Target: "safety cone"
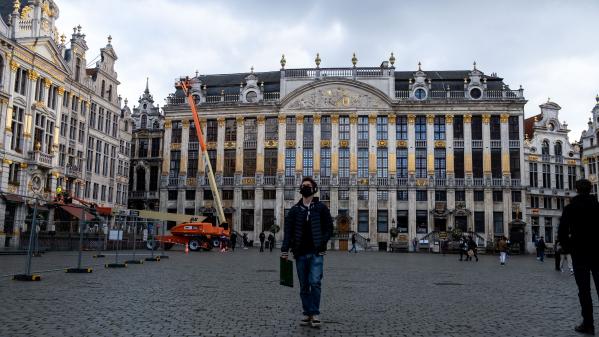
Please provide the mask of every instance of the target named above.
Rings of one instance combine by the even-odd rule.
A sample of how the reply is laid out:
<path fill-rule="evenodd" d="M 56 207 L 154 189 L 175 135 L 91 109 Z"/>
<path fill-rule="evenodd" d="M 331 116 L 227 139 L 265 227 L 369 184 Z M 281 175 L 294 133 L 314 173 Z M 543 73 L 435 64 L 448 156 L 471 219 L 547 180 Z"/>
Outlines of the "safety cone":
<path fill-rule="evenodd" d="M 189 247 L 188 243 L 186 243 L 185 248 L 185 254 L 188 254 L 189 252 Z"/>

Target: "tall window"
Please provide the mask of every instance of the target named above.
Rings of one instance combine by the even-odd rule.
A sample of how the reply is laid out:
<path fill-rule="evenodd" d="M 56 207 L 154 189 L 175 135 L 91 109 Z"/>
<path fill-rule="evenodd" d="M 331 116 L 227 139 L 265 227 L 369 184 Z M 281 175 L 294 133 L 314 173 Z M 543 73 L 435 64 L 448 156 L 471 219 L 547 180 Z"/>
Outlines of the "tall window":
<path fill-rule="evenodd" d="M 495 140 L 500 140 L 501 138 L 501 132 L 500 117 L 497 115 L 492 115 L 490 119 L 490 139 Z"/>
<path fill-rule="evenodd" d="M 96 113 L 97 108 L 97 104 L 96 103 L 92 103 L 91 106 L 89 118 L 89 126 L 90 128 L 94 128 L 96 127 L 97 111 Z M 65 96 L 66 98 L 66 95 Z"/>
<path fill-rule="evenodd" d="M 105 92 L 105 80 L 102 80 L 101 83 L 101 88 L 100 95 L 103 99 L 104 98 Z"/>
<path fill-rule="evenodd" d="M 278 150 L 276 149 L 265 149 L 264 152 L 265 152 L 264 157 L 265 157 L 264 162 L 264 175 L 267 176 L 276 176 L 278 161 Z"/>
<path fill-rule="evenodd" d="M 367 148 L 359 148 L 358 151 L 358 177 L 363 178 L 368 178 L 369 168 L 369 152 Z"/>
<path fill-rule="evenodd" d="M 331 117 L 329 116 L 321 116 L 321 140 L 331 140 L 331 134 L 332 130 L 331 121 Z"/>
<path fill-rule="evenodd" d="M 455 178 L 462 179 L 465 177 L 464 158 L 464 150 L 462 149 L 454 149 L 454 170 Z"/>
<path fill-rule="evenodd" d="M 377 122 L 376 126 L 377 130 L 377 140 L 387 140 L 388 138 L 388 117 L 386 116 L 378 116 L 376 122 Z"/>
<path fill-rule="evenodd" d="M 358 119 L 358 141 L 362 140 L 366 140 L 366 142 L 369 138 L 369 125 L 368 116 L 359 116 Z"/>
<path fill-rule="evenodd" d="M 97 128 L 99 131 L 103 131 L 104 123 L 104 108 L 100 107 L 99 109 L 98 118 L 98 123 Z"/>
<path fill-rule="evenodd" d="M 236 127 L 236 123 L 234 119 L 226 119 L 225 122 L 225 141 L 236 141 L 236 133 L 237 129 Z"/>
<path fill-rule="evenodd" d="M 171 139 L 171 143 L 181 143 L 182 139 L 182 122 L 179 120 L 173 120 L 171 126 L 172 124 Z"/>
<path fill-rule="evenodd" d="M 426 140 L 427 136 L 426 123 L 426 117 L 424 116 L 416 116 L 415 121 L 415 132 L 416 140 Z"/>
<path fill-rule="evenodd" d="M 141 117 L 141 123 L 140 128 L 142 129 L 146 129 L 147 127 L 147 115 L 145 114 L 144 113 Z"/>
<path fill-rule="evenodd" d="M 508 127 L 509 139 L 512 140 L 518 140 L 519 138 L 519 117 L 515 116 L 510 116 L 508 120 Z"/>
<path fill-rule="evenodd" d="M 25 95 L 27 86 L 28 71 L 24 69 L 20 68 L 18 68 L 16 74 L 14 92 L 19 93 L 17 94 Z"/>
<path fill-rule="evenodd" d="M 224 153 L 224 169 L 223 176 L 228 177 L 233 177 L 235 173 L 236 159 L 236 151 L 234 150 L 225 150 Z M 216 155 L 215 158 L 216 160 Z"/>
<path fill-rule="evenodd" d="M 181 152 L 179 151 L 171 151 L 170 166 L 170 177 L 178 177 L 179 175 L 180 168 Z"/>
<path fill-rule="evenodd" d="M 254 209 L 242 209 L 241 212 L 241 230 L 244 231 L 253 231 L 254 229 Z"/>
<path fill-rule="evenodd" d="M 187 174 L 187 176 L 191 178 L 195 178 L 197 176 L 198 166 L 198 150 L 189 150 L 188 153 Z"/>
<path fill-rule="evenodd" d="M 473 149 L 472 151 L 472 155 L 473 177 L 475 178 L 482 178 L 483 176 L 483 153 L 482 149 Z"/>
<path fill-rule="evenodd" d="M 510 149 L 509 153 L 510 159 L 509 157 L 510 163 L 510 169 L 511 179 L 521 179 L 520 160 L 520 153 L 519 149 Z"/>
<path fill-rule="evenodd" d="M 246 118 L 248 119 L 244 119 L 244 142 L 246 142 L 243 147 L 246 147 L 245 144 L 254 148 L 256 147 L 255 143 L 257 139 L 257 126 L 256 122 L 257 122 L 255 118 Z"/>
<path fill-rule="evenodd" d="M 472 116 L 471 121 L 471 127 L 472 139 L 475 140 L 482 140 L 482 117 L 480 116 Z"/>
<path fill-rule="evenodd" d="M 416 170 L 416 177 L 419 178 L 426 178 L 427 176 L 427 150 L 424 148 L 418 148 L 415 150 Z"/>
<path fill-rule="evenodd" d="M 543 140 L 541 147 L 542 155 L 544 156 L 548 156 L 549 154 L 549 142 L 547 140 Z"/>
<path fill-rule="evenodd" d="M 292 148 L 288 148 L 286 149 L 285 150 L 285 176 L 288 177 L 293 177 L 295 174 L 295 164 L 296 150 Z"/>
<path fill-rule="evenodd" d="M 323 177 L 330 177 L 331 175 L 331 149 L 329 148 L 322 148 L 321 150 L 320 163 L 321 167 L 320 168 L 320 176 Z"/>
<path fill-rule="evenodd" d="M 358 210 L 358 232 L 363 233 L 368 233 L 369 231 L 369 221 L 368 210 Z"/>
<path fill-rule="evenodd" d="M 244 149 L 243 152 L 243 175 L 247 177 L 251 177 L 255 176 L 256 168 L 256 149 Z"/>
<path fill-rule="evenodd" d="M 290 116 L 286 117 L 286 140 L 295 140 L 296 138 L 296 128 L 297 130 L 296 122 L 296 118 L 293 116 Z"/>
<path fill-rule="evenodd" d="M 538 164 L 536 163 L 529 163 L 529 183 L 531 187 L 538 187 Z"/>
<path fill-rule="evenodd" d="M 340 148 L 339 151 L 339 177 L 342 178 L 349 178 L 350 172 L 350 153 L 348 148 Z"/>
<path fill-rule="evenodd" d="M 75 81 L 78 82 L 80 81 L 81 65 L 81 60 L 78 56 L 76 59 L 75 74 Z"/>
<path fill-rule="evenodd" d="M 12 135 L 11 149 L 17 152 L 21 153 L 23 150 L 22 146 L 23 144 L 23 121 L 24 109 L 17 106 L 13 106 L 12 121 L 11 123 Z"/>
<path fill-rule="evenodd" d="M 266 118 L 265 121 L 265 140 L 277 140 L 278 138 L 278 119 L 274 117 L 270 117 L 272 118 Z"/>
<path fill-rule="evenodd" d="M 434 119 L 434 139 L 437 140 L 444 140 L 446 137 L 446 132 L 445 117 L 441 116 L 435 116 Z"/>
<path fill-rule="evenodd" d="M 152 138 L 151 145 L 151 157 L 155 158 L 158 157 L 159 157 L 160 149 L 160 144 L 161 138 Z"/>
<path fill-rule="evenodd" d="M 79 122 L 79 130 L 78 141 L 79 143 L 83 143 L 84 142 L 85 134 L 85 123 L 83 122 Z"/>
<path fill-rule="evenodd" d="M 388 176 L 388 152 L 386 148 L 378 148 L 377 151 L 377 177 L 380 178 L 387 178 Z"/>
<path fill-rule="evenodd" d="M 387 233 L 388 231 L 388 211 L 386 210 L 378 210 L 377 213 L 377 232 L 380 233 Z"/>
<path fill-rule="evenodd" d="M 480 233 L 484 233 L 485 231 L 485 213 L 483 212 L 474 212 L 474 224 L 475 232 Z"/>
<path fill-rule="evenodd" d="M 218 133 L 218 121 L 214 119 L 210 119 L 206 121 L 206 126 L 207 130 L 206 133 L 206 138 L 207 142 L 215 142 L 217 141 Z"/>
<path fill-rule="evenodd" d="M 311 148 L 304 148 L 303 151 L 303 176 L 313 176 L 313 149 Z"/>
<path fill-rule="evenodd" d="M 493 223 L 494 233 L 496 236 L 499 235 L 504 235 L 503 213 L 504 212 L 493 212 Z"/>
<path fill-rule="evenodd" d="M 501 149 L 498 149 L 495 148 L 491 149 L 491 169 L 492 177 L 495 178 L 501 178 L 502 176 L 502 162 Z"/>
<path fill-rule="evenodd" d="M 314 122 L 313 117 L 309 116 L 305 116 L 303 122 L 303 141 L 305 145 L 303 146 L 312 146 L 313 142 L 313 128 Z"/>
<path fill-rule="evenodd" d="M 428 231 L 428 212 L 425 210 L 417 210 L 416 213 L 416 230 L 417 234 L 426 234 Z"/>
<path fill-rule="evenodd" d="M 557 157 L 561 157 L 563 155 L 562 152 L 562 143 L 558 141 L 554 143 L 554 155 Z"/>
<path fill-rule="evenodd" d="M 340 116 L 339 119 L 339 139 L 342 140 L 349 140 L 350 138 L 350 121 L 348 116 Z"/>
<path fill-rule="evenodd" d="M 568 166 L 568 189 L 571 190 L 575 190 L 576 174 L 576 167 L 574 166 Z"/>
<path fill-rule="evenodd" d="M 549 243 L 553 242 L 553 224 L 552 217 L 546 217 L 544 218 L 545 230 L 545 241 Z"/>
<path fill-rule="evenodd" d="M 542 177 L 543 187 L 546 188 L 551 188 L 551 169 L 549 164 L 543 164 L 542 167 Z"/>
<path fill-rule="evenodd" d="M 397 162 L 396 160 L 397 168 L 397 177 L 400 178 L 407 178 L 408 176 L 408 150 L 404 148 L 400 148 L 396 150 L 397 154 Z"/>
<path fill-rule="evenodd" d="M 463 116 L 459 115 L 455 115 L 453 121 L 453 133 L 454 139 L 463 139 L 464 137 L 464 131 Z"/>
<path fill-rule="evenodd" d="M 557 189 L 563 189 L 564 187 L 564 173 L 563 166 L 561 165 L 557 165 L 555 174 L 556 186 Z"/>
<path fill-rule="evenodd" d="M 148 139 L 139 139 L 138 144 L 139 144 L 138 151 L 138 157 L 142 158 L 146 158 L 148 154 Z"/>
<path fill-rule="evenodd" d="M 407 122 L 407 117 L 405 116 L 397 116 L 396 119 L 396 139 L 399 140 L 407 140 L 408 133 Z"/>
<path fill-rule="evenodd" d="M 435 173 L 435 177 L 440 178 L 445 178 L 446 176 L 446 153 L 445 149 L 438 148 L 434 150 L 434 159 Z"/>

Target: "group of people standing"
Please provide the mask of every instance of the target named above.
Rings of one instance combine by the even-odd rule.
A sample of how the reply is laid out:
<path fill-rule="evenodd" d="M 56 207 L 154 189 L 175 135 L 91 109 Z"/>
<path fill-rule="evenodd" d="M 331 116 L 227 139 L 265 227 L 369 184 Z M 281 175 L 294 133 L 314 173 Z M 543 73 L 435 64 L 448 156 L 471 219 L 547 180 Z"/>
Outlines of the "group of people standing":
<path fill-rule="evenodd" d="M 472 236 L 462 236 L 459 246 L 460 250 L 460 257 L 459 261 L 471 261 L 474 256 L 477 262 L 479 261 L 477 249 L 477 245 Z M 465 260 L 464 258 L 465 255 Z"/>
<path fill-rule="evenodd" d="M 275 245 L 275 237 L 272 232 L 268 235 L 268 239 L 266 236 L 263 230 L 259 235 L 260 245 L 260 252 L 264 252 L 265 243 L 266 237 L 268 240 L 268 247 L 266 248 L 269 248 L 270 252 L 272 252 Z"/>

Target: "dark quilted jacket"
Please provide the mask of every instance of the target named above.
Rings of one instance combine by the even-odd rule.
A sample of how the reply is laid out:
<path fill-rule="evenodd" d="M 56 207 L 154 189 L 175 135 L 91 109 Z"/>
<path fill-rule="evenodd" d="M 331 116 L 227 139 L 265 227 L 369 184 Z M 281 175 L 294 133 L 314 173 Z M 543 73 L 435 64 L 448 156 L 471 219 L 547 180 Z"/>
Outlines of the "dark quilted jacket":
<path fill-rule="evenodd" d="M 318 252 L 326 251 L 326 246 L 333 232 L 333 221 L 329 210 L 327 206 L 321 202 L 315 197 L 312 202 L 310 213 L 310 219 L 312 227 L 312 237 L 314 246 Z M 298 251 L 302 236 L 302 227 L 307 215 L 307 209 L 302 206 L 302 199 L 298 203 L 291 208 L 285 219 L 284 230 L 284 238 L 281 249 L 282 252 L 287 252 L 290 250 L 294 252 Z"/>

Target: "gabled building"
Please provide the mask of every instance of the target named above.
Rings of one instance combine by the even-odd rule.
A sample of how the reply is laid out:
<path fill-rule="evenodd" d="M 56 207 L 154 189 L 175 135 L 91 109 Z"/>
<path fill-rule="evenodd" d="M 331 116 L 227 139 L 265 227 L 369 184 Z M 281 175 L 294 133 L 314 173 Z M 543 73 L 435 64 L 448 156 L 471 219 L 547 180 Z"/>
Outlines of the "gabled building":
<path fill-rule="evenodd" d="M 583 154 L 582 159 L 584 171 L 584 176 L 591 181 L 593 187 L 592 191 L 595 195 L 599 195 L 599 191 L 598 187 L 599 181 L 598 177 L 599 163 L 599 95 L 596 96 L 596 104 L 591 112 L 591 117 L 589 117 L 588 126 L 587 130 L 584 130 L 581 137 L 582 150 Z"/>

